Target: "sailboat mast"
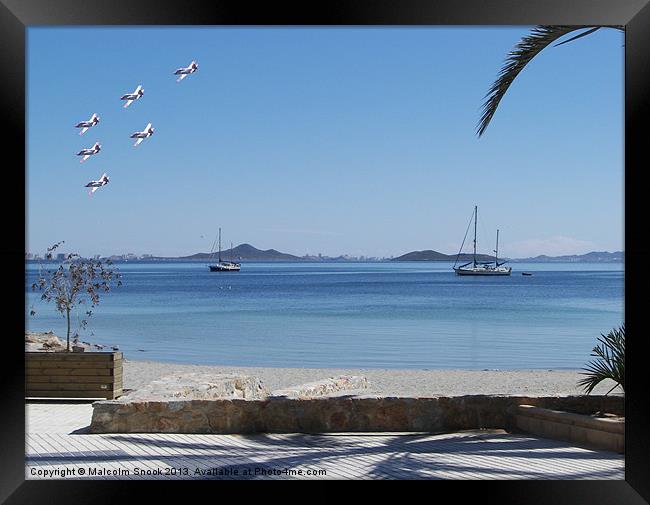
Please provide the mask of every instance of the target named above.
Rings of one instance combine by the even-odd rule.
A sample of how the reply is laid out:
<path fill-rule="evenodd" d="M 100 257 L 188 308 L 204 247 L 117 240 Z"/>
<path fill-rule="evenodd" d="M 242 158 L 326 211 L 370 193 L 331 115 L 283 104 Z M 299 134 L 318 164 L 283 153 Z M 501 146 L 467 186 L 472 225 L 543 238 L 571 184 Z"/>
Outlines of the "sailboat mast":
<path fill-rule="evenodd" d="M 219 263 L 223 262 L 222 261 L 221 254 L 221 228 L 219 228 Z"/>
<path fill-rule="evenodd" d="M 495 258 L 495 264 L 498 268 L 498 244 L 499 234 L 499 230 L 497 229 L 496 241 Z"/>
<path fill-rule="evenodd" d="M 477 242 L 476 238 L 477 232 L 477 206 L 475 206 L 475 212 L 474 227 L 474 231 L 473 252 L 473 266 L 476 267 L 476 250 Z"/>

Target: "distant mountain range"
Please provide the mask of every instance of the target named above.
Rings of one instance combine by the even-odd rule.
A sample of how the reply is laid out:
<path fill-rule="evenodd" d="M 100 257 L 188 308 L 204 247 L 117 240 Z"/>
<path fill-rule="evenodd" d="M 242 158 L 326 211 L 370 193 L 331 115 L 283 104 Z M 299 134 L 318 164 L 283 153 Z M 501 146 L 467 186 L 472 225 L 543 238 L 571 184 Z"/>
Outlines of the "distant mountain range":
<path fill-rule="evenodd" d="M 232 257 L 234 261 L 284 261 L 289 262 L 320 261 L 358 261 L 358 259 L 344 256 L 333 258 L 327 257 L 305 256 L 301 257 L 281 252 L 274 249 L 260 250 L 249 244 L 242 244 L 233 248 L 222 251 L 222 259 L 228 260 Z M 616 252 L 591 252 L 581 255 L 574 255 L 554 256 L 540 255 L 535 257 L 525 258 L 509 259 L 510 262 L 532 262 L 536 263 L 559 262 L 624 262 L 624 251 Z M 429 261 L 456 262 L 456 255 L 450 255 L 432 250 L 423 250 L 421 251 L 413 251 L 389 260 L 392 261 Z M 174 258 L 151 258 L 157 260 L 201 261 L 216 260 L 217 253 L 198 253 L 193 255 Z M 482 262 L 495 261 L 495 256 L 483 254 L 477 254 L 477 261 Z M 461 254 L 457 261 L 464 262 L 472 260 L 472 254 Z"/>
<path fill-rule="evenodd" d="M 509 259 L 510 262 L 533 262 L 537 263 L 556 262 L 624 262 L 624 252 L 620 251 L 611 253 L 609 252 L 597 252 L 593 251 L 582 255 L 575 255 L 553 256 L 541 255 L 534 257 L 525 258 Z M 414 251 L 392 259 L 392 261 L 456 261 L 456 255 L 448 255 L 432 250 L 426 250 L 422 251 Z M 477 260 L 481 262 L 488 261 L 494 261 L 494 256 L 477 254 Z M 461 254 L 458 261 L 468 261 L 472 260 L 472 254 Z"/>
<path fill-rule="evenodd" d="M 456 262 L 456 255 L 449 255 L 432 250 L 413 251 L 394 258 L 358 257 L 343 255 L 336 257 L 306 255 L 301 257 L 281 252 L 274 249 L 261 250 L 249 244 L 245 243 L 230 249 L 223 250 L 221 254 L 223 260 L 265 262 L 314 262 L 397 261 L 429 261 Z M 538 263 L 567 262 L 600 262 L 605 263 L 624 262 L 624 252 L 602 252 L 594 251 L 581 255 L 574 255 L 552 256 L 542 255 L 526 258 L 499 258 L 515 263 L 527 262 Z M 114 261 L 214 261 L 218 261 L 218 253 L 197 253 L 192 255 L 179 257 L 162 257 L 150 255 L 145 255 L 138 257 L 132 254 L 109 257 Z M 482 254 L 477 254 L 477 261 L 482 262 L 494 261 L 494 256 Z M 459 262 L 472 261 L 472 254 L 460 254 Z M 41 261 L 37 258 L 31 258 L 26 256 L 26 261 Z"/>
<path fill-rule="evenodd" d="M 600 252 L 594 251 L 581 255 L 568 255 L 551 257 L 546 255 L 541 255 L 529 258 L 513 259 L 512 262 L 624 262 L 624 251 L 612 252 Z"/>

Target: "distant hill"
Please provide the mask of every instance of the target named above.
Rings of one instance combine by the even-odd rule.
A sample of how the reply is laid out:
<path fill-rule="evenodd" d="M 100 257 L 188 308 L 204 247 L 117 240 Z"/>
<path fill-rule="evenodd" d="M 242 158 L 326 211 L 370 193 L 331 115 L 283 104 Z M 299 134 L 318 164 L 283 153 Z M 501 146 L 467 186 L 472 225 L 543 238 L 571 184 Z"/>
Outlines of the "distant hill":
<path fill-rule="evenodd" d="M 414 251 L 392 259 L 392 261 L 456 261 L 457 255 L 449 255 L 431 250 L 425 250 L 421 251 Z M 494 256 L 481 254 L 477 254 L 477 260 L 483 262 L 494 261 Z M 459 261 L 471 261 L 474 257 L 470 254 L 461 254 L 459 257 Z"/>
<path fill-rule="evenodd" d="M 282 253 L 274 249 L 260 250 L 249 244 L 241 244 L 231 249 L 222 250 L 221 254 L 222 260 L 229 261 L 232 257 L 232 261 L 302 261 L 302 258 L 290 254 Z M 211 259 L 217 262 L 218 258 L 218 252 L 213 253 L 199 253 L 188 256 L 173 258 L 164 258 L 167 259 L 172 259 L 188 261 L 201 260 L 206 261 Z"/>
<path fill-rule="evenodd" d="M 612 252 L 600 252 L 594 251 L 581 255 L 574 255 L 554 256 L 540 255 L 535 257 L 515 259 L 511 260 L 513 262 L 624 262 L 624 251 Z"/>
<path fill-rule="evenodd" d="M 624 252 L 620 251 L 616 252 L 598 252 L 594 251 L 581 255 L 577 255 L 551 256 L 543 255 L 527 258 L 509 259 L 510 262 L 533 262 L 537 263 L 556 262 L 624 262 Z M 449 255 L 431 250 L 425 250 L 421 251 L 413 251 L 392 259 L 392 261 L 456 261 L 456 255 Z M 481 254 L 477 254 L 477 261 L 482 262 L 494 261 L 494 256 Z M 458 261 L 460 262 L 472 260 L 472 254 L 461 254 Z"/>

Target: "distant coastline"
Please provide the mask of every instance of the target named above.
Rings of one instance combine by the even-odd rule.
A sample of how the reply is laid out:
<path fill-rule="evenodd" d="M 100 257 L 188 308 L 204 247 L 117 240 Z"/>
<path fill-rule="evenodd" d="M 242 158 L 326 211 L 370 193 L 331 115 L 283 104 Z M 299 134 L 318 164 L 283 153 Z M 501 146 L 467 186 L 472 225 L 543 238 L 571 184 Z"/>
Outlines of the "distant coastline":
<path fill-rule="evenodd" d="M 600 252 L 595 251 L 579 255 L 568 255 L 556 256 L 540 255 L 535 257 L 521 258 L 499 258 L 502 260 L 507 260 L 514 263 L 543 263 L 590 262 L 617 263 L 624 262 L 624 252 L 620 251 L 616 252 Z M 423 251 L 414 251 L 392 259 L 392 261 L 456 261 L 457 255 L 447 255 L 436 251 L 428 250 Z M 476 259 L 481 262 L 486 261 L 494 261 L 496 257 L 488 255 L 477 254 Z M 472 255 L 468 254 L 461 254 L 458 258 L 459 261 L 467 261 L 472 259 Z"/>
<path fill-rule="evenodd" d="M 413 261 L 424 262 L 455 262 L 458 255 L 450 255 L 431 250 L 413 251 L 397 257 L 387 258 L 343 255 L 332 257 L 321 255 L 312 255 L 298 256 L 280 252 L 274 249 L 260 250 L 249 244 L 241 244 L 233 248 L 222 251 L 221 257 L 227 260 L 231 258 L 235 261 L 300 263 L 311 262 L 409 262 Z M 525 258 L 499 258 L 514 263 L 624 263 L 624 251 L 611 252 L 601 251 L 593 251 L 580 255 L 570 255 L 554 256 L 542 255 Z M 147 263 L 158 262 L 208 262 L 217 260 L 214 253 L 197 253 L 189 256 L 173 257 L 165 257 L 149 255 L 138 256 L 133 254 L 115 255 L 101 258 L 111 260 L 116 263 L 131 262 Z M 477 254 L 477 261 L 494 261 L 494 256 L 481 254 Z M 27 254 L 26 263 L 34 263 L 44 259 Z M 461 261 L 468 261 L 472 259 L 472 254 L 462 254 L 457 258 Z M 101 256 L 95 256 L 96 260 Z"/>
<path fill-rule="evenodd" d="M 619 263 L 623 263 L 625 259 L 625 255 L 623 251 L 611 252 L 601 252 L 594 251 L 581 255 L 567 255 L 551 257 L 552 256 L 542 255 L 530 258 L 516 259 L 510 260 L 513 262 L 534 262 L 538 263 L 561 262 L 598 262 Z"/>

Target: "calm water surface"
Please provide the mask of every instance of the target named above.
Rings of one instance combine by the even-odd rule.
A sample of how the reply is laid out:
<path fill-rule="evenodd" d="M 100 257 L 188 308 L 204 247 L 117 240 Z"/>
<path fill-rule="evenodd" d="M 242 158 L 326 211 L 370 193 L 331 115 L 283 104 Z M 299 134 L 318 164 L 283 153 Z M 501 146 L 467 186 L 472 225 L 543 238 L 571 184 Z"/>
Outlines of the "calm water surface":
<path fill-rule="evenodd" d="M 513 276 L 494 278 L 455 276 L 449 263 L 244 263 L 240 273 L 210 273 L 204 263 L 134 263 L 117 265 L 123 276 L 123 286 L 104 295 L 81 339 L 119 346 L 127 358 L 203 364 L 291 367 L 442 368 L 487 369 L 580 368 L 588 361 L 597 337 L 624 322 L 624 277 L 623 264 L 513 264 Z M 51 330 L 64 337 L 66 324 L 50 304 L 45 304 L 29 289 L 39 266 L 28 264 L 26 282 L 26 327 L 34 332 Z M 37 312 L 36 316 L 28 316 L 32 304 Z M 533 276 L 522 276 L 521 271 L 533 272 Z"/>

